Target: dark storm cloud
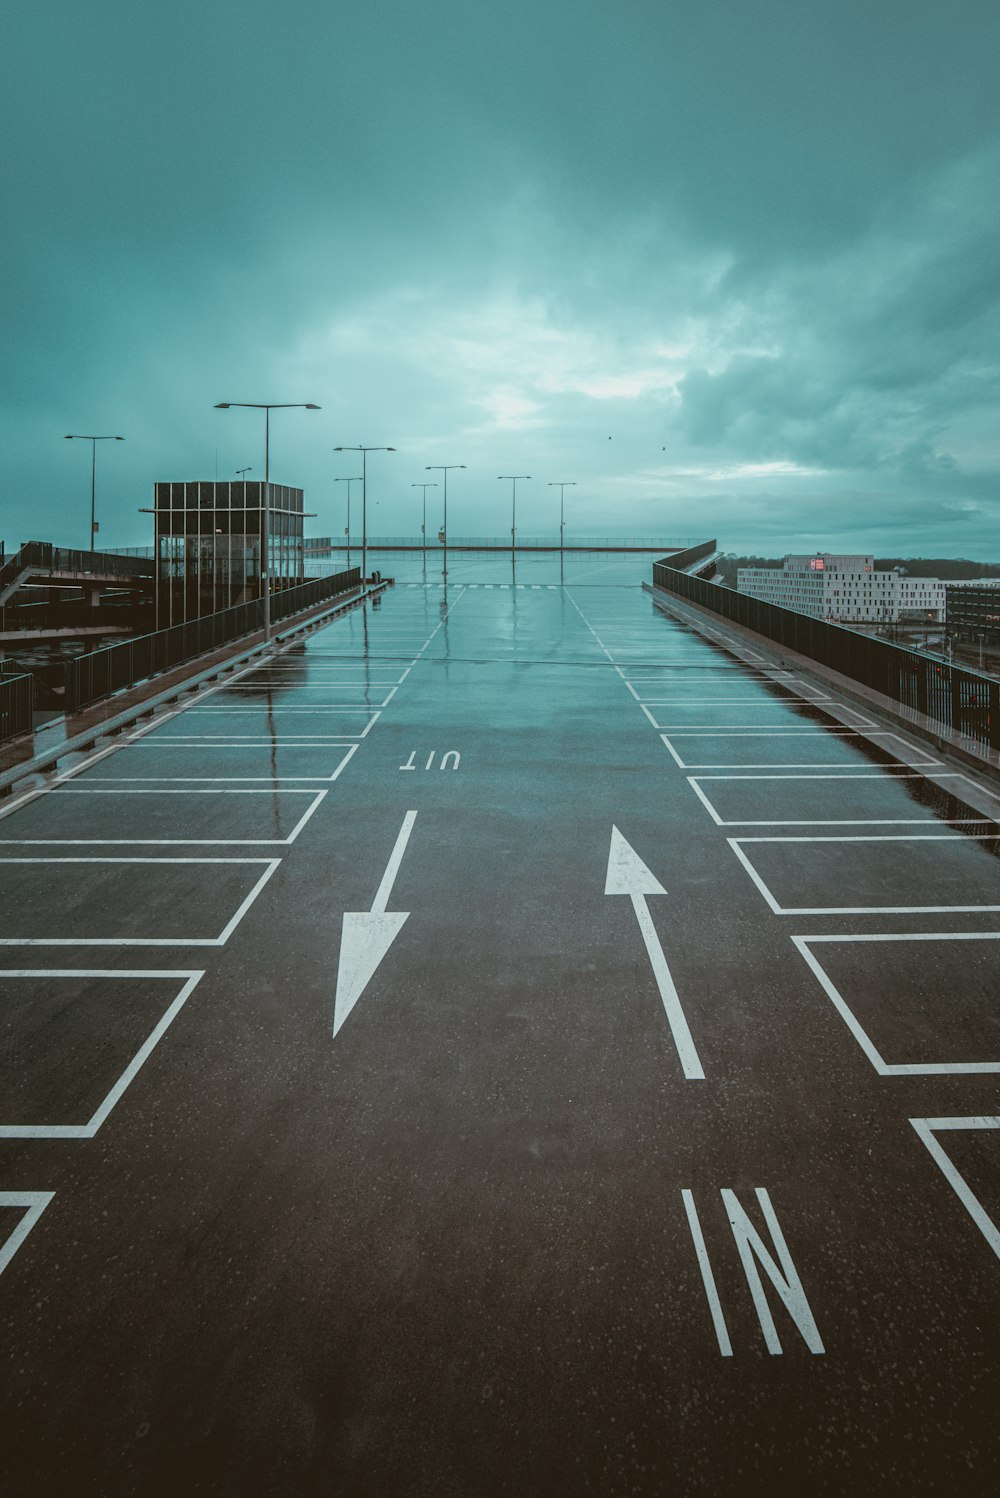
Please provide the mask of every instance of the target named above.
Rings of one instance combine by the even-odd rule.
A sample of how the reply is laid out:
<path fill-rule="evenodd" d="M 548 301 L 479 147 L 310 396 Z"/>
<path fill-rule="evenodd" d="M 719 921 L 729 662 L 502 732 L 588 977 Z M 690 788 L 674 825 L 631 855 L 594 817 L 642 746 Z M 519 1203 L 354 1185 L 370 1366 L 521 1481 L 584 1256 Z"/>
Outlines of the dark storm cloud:
<path fill-rule="evenodd" d="M 147 539 L 137 510 L 155 477 L 209 475 L 259 461 L 260 435 L 245 415 L 211 411 L 216 399 L 314 399 L 325 407 L 320 417 L 289 417 L 275 435 L 280 477 L 306 484 L 322 530 L 332 526 L 334 442 L 392 440 L 401 451 L 381 472 L 385 529 L 412 529 L 410 485 L 427 461 L 466 461 L 463 526 L 495 531 L 502 510 L 494 475 L 514 461 L 546 477 L 577 477 L 580 522 L 594 529 L 676 530 L 693 509 L 737 547 L 751 546 L 756 529 L 810 545 L 818 507 L 833 504 L 861 547 L 874 512 L 942 547 L 958 527 L 983 554 L 1000 553 L 995 416 L 998 388 L 996 12 L 992 4 L 804 4 L 791 0 L 597 3 L 401 4 L 124 3 L 38 0 L 8 16 L 0 94 L 4 130 L 2 284 L 3 524 L 9 542 L 39 529 L 79 528 L 80 454 L 60 439 L 67 429 L 125 430 L 129 442 L 102 461 L 105 528 L 124 543 Z M 538 529 L 546 529 L 548 491 L 537 491 Z"/>

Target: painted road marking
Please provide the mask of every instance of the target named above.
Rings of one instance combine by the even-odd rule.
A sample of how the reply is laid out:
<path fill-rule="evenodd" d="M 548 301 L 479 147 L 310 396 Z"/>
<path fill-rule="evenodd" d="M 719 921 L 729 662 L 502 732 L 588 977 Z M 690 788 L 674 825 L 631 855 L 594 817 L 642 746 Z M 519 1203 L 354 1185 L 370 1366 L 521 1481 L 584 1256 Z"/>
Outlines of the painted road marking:
<path fill-rule="evenodd" d="M 161 868 L 213 866 L 242 867 L 262 867 L 263 871 L 217 936 L 123 937 L 0 937 L 0 946 L 93 946 L 134 947 L 138 946 L 217 947 L 225 945 L 280 864 L 281 858 L 166 858 L 74 856 L 72 857 L 0 858 L 0 871 L 7 865 L 21 865 L 30 868 L 56 866 L 60 873 L 69 872 L 69 866 L 88 865 L 141 865 Z M 58 891 L 49 887 L 49 899 L 55 909 L 60 909 Z M 78 869 L 73 867 L 74 885 L 79 883 Z M 143 891 L 143 882 L 137 881 L 139 890 Z"/>
<path fill-rule="evenodd" d="M 964 848 L 975 842 L 996 842 L 996 834 L 945 834 L 938 835 L 922 834 L 885 835 L 750 837 L 726 838 L 729 845 L 774 914 L 784 915 L 911 914 L 954 912 L 990 912 L 1000 910 L 1000 904 L 975 904 L 828 905 L 785 907 L 780 904 L 744 850 L 747 845 L 764 844 L 876 844 L 903 843 L 947 845 Z M 942 855 L 934 848 L 934 866 L 927 875 L 932 882 L 940 882 Z M 896 873 L 912 872 L 912 859 L 901 859 Z M 844 875 L 838 882 L 841 888 L 850 878 L 850 870 L 845 870 Z M 856 871 L 858 861 L 853 857 L 851 863 Z"/>
<path fill-rule="evenodd" d="M 743 817 L 724 819 L 713 803 L 704 786 L 730 782 L 755 784 L 822 781 L 837 784 L 850 780 L 852 797 L 858 797 L 858 782 L 875 781 L 876 800 L 881 796 L 885 787 L 899 781 L 914 781 L 936 785 L 945 780 L 959 782 L 978 790 L 964 773 L 937 773 L 932 781 L 919 771 L 889 774 L 883 771 L 854 773 L 766 774 L 697 775 L 687 777 L 689 783 L 717 826 L 765 826 L 890 825 L 925 824 L 929 821 L 943 825 L 986 824 L 998 820 L 983 813 L 959 818 L 941 818 L 932 806 L 926 808 L 922 817 L 886 818 L 860 816 L 836 818 L 811 817 L 805 818 L 757 818 Z M 957 785 L 952 793 L 957 800 L 960 794 Z"/>
<path fill-rule="evenodd" d="M 911 1118 L 909 1121 L 971 1217 L 995 1255 L 1000 1259 L 1000 1228 L 993 1220 L 936 1138 L 936 1133 L 963 1130 L 1000 1130 L 1000 1116 L 969 1116 L 965 1117 L 943 1117 Z"/>
<path fill-rule="evenodd" d="M 755 1187 L 755 1195 L 770 1234 L 777 1261 L 733 1189 L 721 1188 L 721 1197 L 768 1352 L 772 1355 L 781 1355 L 783 1351 L 760 1275 L 762 1268 L 810 1352 L 822 1356 L 826 1350 L 768 1192 L 765 1188 Z M 732 1345 L 693 1192 L 685 1187 L 681 1195 L 720 1353 L 725 1357 L 733 1356 Z"/>
<path fill-rule="evenodd" d="M 204 974 L 204 970 L 186 970 L 182 971 L 95 969 L 50 970 L 0 969 L 0 986 L 8 979 L 78 980 L 83 978 L 120 980 L 166 980 L 176 984 L 181 981 L 180 990 L 139 1049 L 85 1124 L 0 1124 L 0 1138 L 42 1138 L 81 1139 L 94 1137 L 145 1063 Z"/>
<path fill-rule="evenodd" d="M 795 745 L 811 739 L 824 745 L 855 741 L 870 742 L 887 753 L 889 743 L 899 744 L 904 753 L 912 757 L 886 761 L 886 765 L 905 765 L 912 768 L 939 768 L 943 763 L 906 744 L 897 734 L 887 731 L 861 733 L 854 730 L 830 727 L 818 730 L 745 731 L 738 733 L 711 732 L 660 734 L 662 740 L 679 768 L 691 770 L 720 769 L 830 769 L 830 761 L 778 761 L 771 759 L 745 761 L 738 758 L 721 761 L 690 761 L 683 759 L 675 744 L 678 739 L 707 740 L 718 738 L 735 739 L 734 749 L 752 739 L 754 743 L 750 752 L 760 754 L 767 752 L 767 747 L 782 739 L 791 739 Z M 643 707 L 654 727 L 661 727 Z M 800 752 L 810 753 L 809 745 Z M 797 752 L 793 746 L 784 752 Z M 859 758 L 858 769 L 864 766 Z M 845 764 L 846 772 L 853 767 Z"/>
<path fill-rule="evenodd" d="M 704 1079 L 705 1075 L 656 931 L 646 903 L 647 895 L 666 895 L 666 891 L 614 825 L 611 834 L 605 889 L 605 894 L 630 896 L 680 1061 L 685 1079 Z"/>
<path fill-rule="evenodd" d="M 63 797 L 99 798 L 104 797 L 165 797 L 232 796 L 265 798 L 264 812 L 273 812 L 276 797 L 308 797 L 310 802 L 285 838 L 259 837 L 225 837 L 203 838 L 184 836 L 160 838 L 148 836 L 118 837 L 62 837 L 32 838 L 0 837 L 0 843 L 6 846 L 113 846 L 132 845 L 155 846 L 193 845 L 202 846 L 291 846 L 329 792 L 325 790 L 287 789 L 160 789 L 91 789 L 67 786 L 60 788 L 59 795 Z M 115 813 L 110 809 L 103 814 L 111 818 Z M 205 814 L 197 813 L 199 819 Z"/>
<path fill-rule="evenodd" d="M 818 935 L 794 935 L 791 939 L 875 1070 L 881 1076 L 986 1074 L 1000 1072 L 1000 1061 L 963 1062 L 887 1063 L 811 947 L 824 944 L 852 945 L 866 943 L 956 942 L 967 941 L 1000 941 L 1000 932 L 977 932 L 973 933 L 925 933 Z"/>
<path fill-rule="evenodd" d="M 457 770 L 460 764 L 461 756 L 458 750 L 450 750 L 443 754 L 438 768 L 442 770 L 448 769 Z M 412 750 L 406 763 L 397 767 L 401 771 L 407 771 L 419 768 L 414 762 L 417 751 Z M 430 752 L 425 763 L 422 768 L 427 772 L 433 768 L 438 751 L 434 750 Z"/>
<path fill-rule="evenodd" d="M 47 1207 L 54 1198 L 55 1193 L 43 1191 L 22 1192 L 0 1192 L 0 1209 L 24 1209 L 24 1215 L 13 1231 L 0 1246 L 0 1276 L 4 1272 Z"/>
<path fill-rule="evenodd" d="M 336 988 L 333 1036 L 337 1035 L 374 973 L 408 918 L 409 912 L 388 913 L 387 905 L 417 814 L 416 810 L 409 810 L 405 816 L 370 912 L 344 912 Z"/>
<path fill-rule="evenodd" d="M 88 779 L 128 784 L 141 783 L 149 785 L 163 783 L 209 783 L 220 784 L 265 782 L 269 784 L 307 782 L 335 782 L 360 745 L 354 743 L 349 746 L 332 774 L 294 775 L 279 771 L 275 774 L 263 776 L 224 776 L 140 775 L 132 776 L 92 775 Z M 259 748 L 274 749 L 322 749 L 330 746 L 324 743 L 265 741 L 256 745 L 245 742 L 232 744 L 204 743 L 186 743 L 175 740 L 168 744 L 159 746 L 174 749 L 197 749 L 199 758 L 206 750 Z M 142 747 L 136 744 L 122 747 Z M 344 748 L 341 743 L 336 748 Z M 156 744 L 147 746 L 157 748 Z"/>

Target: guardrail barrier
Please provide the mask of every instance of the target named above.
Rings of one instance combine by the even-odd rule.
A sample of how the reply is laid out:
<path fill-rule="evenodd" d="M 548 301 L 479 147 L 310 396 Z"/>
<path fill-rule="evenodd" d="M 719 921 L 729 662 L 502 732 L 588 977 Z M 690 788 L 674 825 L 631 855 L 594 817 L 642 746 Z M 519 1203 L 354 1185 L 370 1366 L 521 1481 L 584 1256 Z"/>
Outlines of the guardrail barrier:
<path fill-rule="evenodd" d="M 263 627 L 263 599 L 258 599 L 77 657 L 65 664 L 65 710 L 71 713 Z M 354 567 L 330 576 L 309 581 L 271 594 L 271 619 L 273 624 L 359 586 L 361 569 Z"/>
<path fill-rule="evenodd" d="M 653 585 L 747 628 L 876 691 L 903 708 L 921 714 L 957 734 L 997 751 L 1000 747 L 1000 683 L 992 677 L 937 659 L 924 653 L 734 591 L 677 570 L 697 559 L 683 552 L 653 564 Z"/>

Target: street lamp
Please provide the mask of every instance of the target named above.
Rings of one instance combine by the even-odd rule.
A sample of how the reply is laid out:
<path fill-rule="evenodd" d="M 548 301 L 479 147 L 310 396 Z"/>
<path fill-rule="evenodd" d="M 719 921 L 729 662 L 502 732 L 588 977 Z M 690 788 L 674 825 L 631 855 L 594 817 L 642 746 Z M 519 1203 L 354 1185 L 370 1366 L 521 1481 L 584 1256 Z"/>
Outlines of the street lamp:
<path fill-rule="evenodd" d="M 530 479 L 531 475 L 519 475 L 515 476 L 507 475 L 499 475 L 497 480 L 504 480 L 508 478 L 512 479 L 512 525 L 511 529 L 512 543 L 512 562 L 514 553 L 515 545 L 516 513 L 516 483 L 518 479 Z"/>
<path fill-rule="evenodd" d="M 244 479 L 245 483 L 245 473 L 252 471 L 252 467 L 248 466 L 241 469 L 235 470 L 236 474 Z"/>
<path fill-rule="evenodd" d="M 576 486 L 576 481 L 550 481 L 549 487 L 560 487 L 561 492 L 560 499 L 560 552 L 564 551 L 564 491 L 565 487 Z"/>
<path fill-rule="evenodd" d="M 347 527 L 346 531 L 347 547 L 347 566 L 350 567 L 350 506 L 351 492 L 350 485 L 355 481 L 362 481 L 362 476 L 336 477 L 333 482 L 346 482 L 348 486 L 347 511 Z"/>
<path fill-rule="evenodd" d="M 451 465 L 425 465 L 425 471 L 442 471 L 444 475 L 443 496 L 443 525 L 442 530 L 444 551 L 443 562 L 443 574 L 446 580 L 447 572 L 447 472 L 453 469 L 465 469 L 467 465 L 461 464 Z"/>
<path fill-rule="evenodd" d="M 429 487 L 438 487 L 437 483 L 412 483 L 410 487 L 420 487 L 423 492 L 423 506 L 422 535 L 423 549 L 426 553 L 426 489 Z"/>
<path fill-rule="evenodd" d="M 296 409 L 319 410 L 319 406 L 312 403 L 241 403 L 224 402 L 215 404 L 215 409 L 227 410 L 233 408 L 263 409 L 265 413 L 265 452 L 264 513 L 262 541 L 263 564 L 264 642 L 269 643 L 271 630 L 270 604 L 271 582 L 269 456 L 269 418 L 271 409 Z"/>
<path fill-rule="evenodd" d="M 120 442 L 126 440 L 121 436 L 114 436 L 79 434 L 66 434 L 65 440 L 89 440 L 92 444 L 91 502 L 90 511 L 90 537 L 87 548 L 92 551 L 94 546 L 94 536 L 96 528 L 95 515 L 96 448 L 96 442 L 100 440 L 112 440 Z"/>
<path fill-rule="evenodd" d="M 397 451 L 394 447 L 380 446 L 382 447 L 355 445 L 357 446 L 338 446 L 333 451 L 361 451 L 363 456 L 362 490 L 363 522 L 362 535 L 362 559 L 361 580 L 363 585 L 367 577 L 367 547 L 366 524 L 366 455 L 368 451 Z"/>

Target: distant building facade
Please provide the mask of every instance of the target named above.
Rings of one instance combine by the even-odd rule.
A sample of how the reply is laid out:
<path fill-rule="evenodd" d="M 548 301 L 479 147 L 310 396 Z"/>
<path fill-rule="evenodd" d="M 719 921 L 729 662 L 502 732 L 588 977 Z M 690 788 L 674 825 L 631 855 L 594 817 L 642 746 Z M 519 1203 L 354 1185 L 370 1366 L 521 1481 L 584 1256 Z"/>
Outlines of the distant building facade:
<path fill-rule="evenodd" d="M 261 596 L 263 570 L 261 540 L 264 530 L 264 484 L 259 482 L 190 482 L 154 484 L 154 519 L 157 565 L 157 628 L 169 627 Z M 304 491 L 275 483 L 270 484 L 270 552 L 272 593 L 304 580 Z"/>
<path fill-rule="evenodd" d="M 937 579 L 912 577 L 897 571 L 877 571 L 872 554 L 787 555 L 781 568 L 738 568 L 737 587 L 739 592 L 822 619 L 843 622 L 940 622 L 945 617 L 946 585 Z"/>
<path fill-rule="evenodd" d="M 1000 646 L 1000 579 L 950 583 L 946 587 L 947 601 L 946 614 L 947 632 L 950 637 L 973 645 L 981 641 L 985 645 Z"/>

